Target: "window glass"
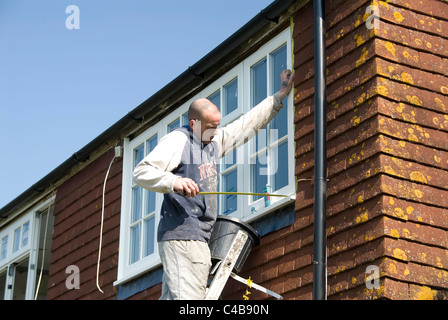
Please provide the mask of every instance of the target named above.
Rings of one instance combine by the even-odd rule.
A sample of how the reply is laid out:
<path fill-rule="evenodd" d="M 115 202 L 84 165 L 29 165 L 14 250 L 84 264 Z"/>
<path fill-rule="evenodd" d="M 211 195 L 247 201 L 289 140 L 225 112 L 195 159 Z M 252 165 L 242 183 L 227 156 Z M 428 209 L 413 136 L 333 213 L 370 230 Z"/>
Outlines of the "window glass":
<path fill-rule="evenodd" d="M 182 116 L 182 125 L 188 125 L 189 122 L 188 117 L 188 112 L 185 112 Z"/>
<path fill-rule="evenodd" d="M 216 105 L 219 109 L 221 112 L 221 96 L 220 89 L 209 96 L 206 98 Z"/>
<path fill-rule="evenodd" d="M 131 223 L 135 223 L 137 221 L 141 218 L 142 192 L 142 188 L 139 186 L 135 186 L 132 190 L 132 200 L 131 219 Z"/>
<path fill-rule="evenodd" d="M 150 255 L 154 252 L 155 238 L 155 215 L 154 215 L 144 221 L 144 250 L 143 255 L 146 256 Z"/>
<path fill-rule="evenodd" d="M 8 236 L 4 236 L 6 237 L 3 237 L 1 243 L 0 260 L 2 260 L 6 258 L 7 250 L 8 240 Z"/>
<path fill-rule="evenodd" d="M 134 150 L 134 155 L 133 168 L 134 168 L 143 160 L 144 156 L 144 146 L 143 144 L 141 145 L 135 149 Z"/>
<path fill-rule="evenodd" d="M 175 120 L 168 125 L 168 132 L 170 132 L 179 127 L 180 127 L 180 118 L 176 118 Z"/>
<path fill-rule="evenodd" d="M 252 65 L 251 72 L 251 89 L 252 87 L 251 94 L 252 95 L 251 102 L 252 100 L 251 106 L 254 107 L 262 101 L 267 97 L 267 63 L 266 59 L 264 59 L 253 66 Z"/>
<path fill-rule="evenodd" d="M 223 114 L 224 116 L 229 114 L 233 111 L 237 109 L 238 105 L 238 80 L 239 79 L 235 78 L 223 87 L 224 95 L 223 94 L 224 100 L 224 109 Z"/>
<path fill-rule="evenodd" d="M 136 226 L 131 227 L 130 246 L 130 262 L 131 264 L 139 260 L 140 258 L 140 224 L 134 225 Z"/>
<path fill-rule="evenodd" d="M 22 233 L 22 242 L 21 246 L 24 247 L 28 245 L 29 233 L 29 227 L 30 223 L 29 221 L 25 223 L 22 228 L 23 228 Z"/>
<path fill-rule="evenodd" d="M 251 192 L 258 193 L 263 193 L 265 188 L 268 186 L 268 182 L 267 178 L 268 178 L 267 156 L 266 151 L 257 155 L 253 164 L 251 164 Z M 262 196 L 254 196 L 253 201 L 257 200 Z"/>
<path fill-rule="evenodd" d="M 273 180 L 273 190 L 270 191 L 275 191 L 280 189 L 288 185 L 288 145 L 286 139 L 285 141 L 279 144 L 278 148 L 273 148 L 273 161 L 274 166 L 272 169 L 273 177 L 272 182 Z"/>
<path fill-rule="evenodd" d="M 19 250 L 20 246 L 20 242 L 21 226 L 14 231 L 13 252 L 15 252 Z"/>
<path fill-rule="evenodd" d="M 228 192 L 238 192 L 237 184 L 238 178 L 236 169 L 235 169 L 222 175 L 223 191 Z M 237 210 L 237 195 L 222 195 L 221 200 L 223 203 L 223 214 L 227 215 Z"/>
<path fill-rule="evenodd" d="M 146 202 L 146 206 L 145 215 L 147 215 L 155 211 L 156 201 L 156 193 L 148 190 L 145 190 Z M 147 140 L 147 154 L 148 154 L 156 147 L 158 139 L 158 135 L 157 134 Z"/>
<path fill-rule="evenodd" d="M 287 69 L 286 62 L 286 45 L 283 46 L 271 54 L 272 68 L 271 77 L 273 85 L 273 90 L 272 94 L 278 92 L 281 88 L 281 82 L 280 75 L 283 70 Z M 284 107 L 280 111 L 272 121 L 271 124 L 271 129 L 278 131 L 278 137 L 280 138 L 288 134 L 287 117 L 287 108 L 286 97 L 282 102 Z"/>

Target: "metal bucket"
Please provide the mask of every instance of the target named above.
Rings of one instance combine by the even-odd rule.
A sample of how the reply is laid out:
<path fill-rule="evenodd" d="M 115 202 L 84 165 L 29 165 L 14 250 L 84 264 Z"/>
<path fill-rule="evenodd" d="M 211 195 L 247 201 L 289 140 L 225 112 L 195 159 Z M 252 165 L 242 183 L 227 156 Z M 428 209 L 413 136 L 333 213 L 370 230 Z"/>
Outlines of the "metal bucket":
<path fill-rule="evenodd" d="M 223 215 L 218 215 L 217 220 L 213 229 L 209 242 L 209 246 L 211 253 L 212 264 L 214 265 L 218 262 L 224 260 L 231 247 L 232 243 L 238 232 L 240 230 L 248 235 L 246 242 L 237 260 L 233 269 L 234 273 L 239 273 L 247 258 L 252 248 L 253 247 L 258 245 L 260 241 L 258 233 L 248 224 L 236 218 Z"/>

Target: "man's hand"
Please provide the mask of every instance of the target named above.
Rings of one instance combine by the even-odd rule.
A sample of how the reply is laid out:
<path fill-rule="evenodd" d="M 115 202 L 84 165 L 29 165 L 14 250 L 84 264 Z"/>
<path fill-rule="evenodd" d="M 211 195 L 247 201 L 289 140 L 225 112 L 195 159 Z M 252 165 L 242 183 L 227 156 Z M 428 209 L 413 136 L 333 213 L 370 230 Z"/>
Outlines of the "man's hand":
<path fill-rule="evenodd" d="M 278 97 L 280 101 L 282 100 L 288 95 L 292 88 L 294 79 L 294 74 L 289 70 L 285 70 L 280 74 L 281 82 L 281 87 L 280 91 L 276 93 L 277 99 Z"/>
<path fill-rule="evenodd" d="M 196 196 L 199 192 L 199 188 L 195 182 L 191 179 L 187 178 L 178 178 L 175 182 L 173 187 L 174 191 L 178 193 L 187 197 L 188 198 Z"/>

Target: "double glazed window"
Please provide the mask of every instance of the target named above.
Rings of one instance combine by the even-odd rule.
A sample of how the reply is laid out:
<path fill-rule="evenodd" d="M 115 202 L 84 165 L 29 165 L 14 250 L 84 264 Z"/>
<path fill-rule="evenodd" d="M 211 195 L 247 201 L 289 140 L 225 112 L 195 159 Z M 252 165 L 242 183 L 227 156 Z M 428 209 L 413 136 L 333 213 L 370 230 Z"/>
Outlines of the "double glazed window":
<path fill-rule="evenodd" d="M 285 69 L 291 69 L 290 29 L 287 29 L 177 109 L 158 123 L 132 139 L 125 139 L 124 152 L 122 211 L 120 234 L 119 267 L 116 285 L 160 265 L 156 236 L 163 195 L 146 190 L 135 184 L 132 179 L 132 174 L 135 167 L 157 144 L 159 139 L 177 127 L 188 124 L 188 106 L 197 98 L 207 98 L 217 105 L 222 115 L 221 128 L 249 111 L 268 96 L 272 95 L 280 89 L 280 73 Z M 291 94 L 282 102 L 284 107 L 269 124 L 247 143 L 230 152 L 220 160 L 219 191 L 232 192 L 274 193 L 290 195 L 295 194 L 294 169 L 293 113 L 293 99 Z M 218 196 L 218 214 L 231 215 L 247 221 L 251 221 L 291 201 L 289 198 L 272 198 L 269 203 L 264 196 L 239 196 L 231 194 Z"/>
<path fill-rule="evenodd" d="M 51 204 L 55 197 L 36 208 L 18 218 L 0 230 L 0 300 L 19 300 L 46 299 L 51 249 L 51 233 L 47 231 L 52 229 L 53 221 L 53 207 Z"/>
<path fill-rule="evenodd" d="M 288 185 L 289 181 L 288 168 L 288 149 L 288 102 L 286 97 L 283 102 L 284 108 L 282 108 L 277 116 L 270 122 L 265 130 L 261 130 L 253 144 L 250 153 L 250 159 L 251 167 L 250 171 L 251 191 L 256 193 L 273 192 L 279 190 Z M 280 90 L 280 73 L 287 68 L 287 52 L 285 44 L 268 55 L 250 68 L 251 86 L 251 107 L 255 106 L 263 100 L 268 94 L 271 95 Z M 260 195 L 254 198 L 259 199 Z"/>

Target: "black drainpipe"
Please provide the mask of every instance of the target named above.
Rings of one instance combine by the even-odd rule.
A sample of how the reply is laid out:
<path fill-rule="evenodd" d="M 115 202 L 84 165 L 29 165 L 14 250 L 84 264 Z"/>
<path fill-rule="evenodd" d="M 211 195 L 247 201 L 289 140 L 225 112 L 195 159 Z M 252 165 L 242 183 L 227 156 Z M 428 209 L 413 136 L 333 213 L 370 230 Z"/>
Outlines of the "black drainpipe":
<path fill-rule="evenodd" d="M 313 288 L 313 300 L 325 300 L 327 297 L 327 263 L 326 240 L 326 194 L 327 190 L 326 163 L 326 79 L 325 28 L 325 17 L 324 0 L 314 0 L 314 72 L 315 86 L 314 101 L 315 141 L 314 188 L 314 257 Z"/>

